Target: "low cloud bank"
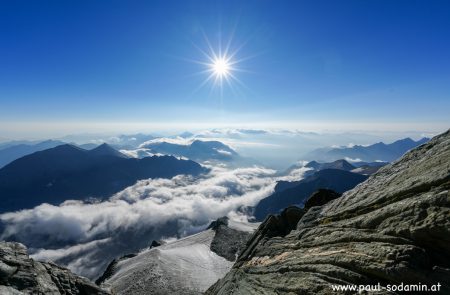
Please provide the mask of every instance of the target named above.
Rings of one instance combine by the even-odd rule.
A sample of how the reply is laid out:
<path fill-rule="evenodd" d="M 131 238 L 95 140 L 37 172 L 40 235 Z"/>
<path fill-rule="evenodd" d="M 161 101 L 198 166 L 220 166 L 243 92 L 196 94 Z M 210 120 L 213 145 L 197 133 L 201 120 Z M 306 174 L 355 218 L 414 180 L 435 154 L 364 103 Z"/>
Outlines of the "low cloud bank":
<path fill-rule="evenodd" d="M 68 267 L 75 272 L 92 279 L 98 277 L 112 259 L 148 247 L 153 239 L 185 236 L 202 229 L 212 220 L 225 215 L 236 216 L 236 210 L 243 206 L 252 206 L 272 192 L 275 184 L 275 171 L 257 167 L 230 170 L 220 167 L 212 167 L 211 172 L 197 178 L 182 175 L 169 179 L 156 179 L 142 180 L 111 197 L 108 201 L 88 204 L 76 201 L 68 201 L 59 206 L 43 204 L 32 209 L 0 215 L 1 226 L 3 230 L 0 239 L 19 241 L 28 246 L 36 260 L 50 260 Z"/>

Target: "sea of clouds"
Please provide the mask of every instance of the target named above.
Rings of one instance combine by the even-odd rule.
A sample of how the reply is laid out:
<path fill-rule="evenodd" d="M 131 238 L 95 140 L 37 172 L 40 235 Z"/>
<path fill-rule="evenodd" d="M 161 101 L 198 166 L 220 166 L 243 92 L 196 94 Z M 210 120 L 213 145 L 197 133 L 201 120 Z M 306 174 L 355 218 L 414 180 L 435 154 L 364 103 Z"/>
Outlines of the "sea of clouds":
<path fill-rule="evenodd" d="M 63 265 L 75 272 L 92 279 L 100 275 L 112 259 L 141 250 L 149 246 L 153 240 L 183 237 L 205 229 L 211 221 L 227 215 L 233 218 L 247 219 L 241 208 L 255 205 L 260 200 L 273 192 L 277 177 L 274 170 L 258 167 L 231 169 L 216 166 L 211 168 L 210 173 L 197 177 L 180 175 L 170 179 L 151 179 L 139 181 L 135 184 L 114 195 L 106 201 L 95 203 L 86 203 L 78 201 L 67 201 L 59 206 L 43 204 L 32 209 L 0 215 L 3 230 L 0 239 L 19 241 L 28 246 L 33 258 L 40 260 L 50 260 Z M 296 172 L 296 179 L 302 173 Z"/>
<path fill-rule="evenodd" d="M 34 258 L 40 260 L 50 260 L 67 267 L 77 273 L 92 279 L 98 277 L 112 259 L 147 248 L 153 240 L 180 238 L 200 231 L 206 228 L 211 221 L 223 216 L 243 220 L 248 218 L 243 208 L 255 205 L 262 199 L 272 193 L 277 180 L 300 180 L 306 171 L 305 162 L 294 163 L 301 158 L 302 154 L 319 147 L 337 145 L 346 145 L 350 142 L 361 144 L 375 142 L 379 137 L 362 134 L 317 133 L 285 130 L 214 129 L 192 133 L 186 133 L 170 137 L 158 137 L 140 134 L 121 136 L 103 140 L 98 140 L 94 143 L 108 142 L 120 147 L 121 151 L 132 157 L 141 157 L 154 155 L 144 147 L 146 143 L 157 142 L 168 142 L 187 145 L 196 140 L 218 140 L 234 148 L 240 155 L 253 158 L 266 167 L 270 167 L 289 172 L 288 176 L 271 169 L 255 167 L 233 169 L 218 165 L 211 168 L 207 174 L 196 177 L 182 175 L 169 179 L 154 179 L 142 180 L 118 193 L 105 201 L 90 203 L 75 201 L 67 201 L 59 206 L 43 204 L 32 209 L 8 213 L 0 215 L 0 240 L 19 241 L 26 245 Z M 86 143 L 87 138 L 69 137 L 67 139 Z M 356 162 L 360 159 L 348 159 Z"/>

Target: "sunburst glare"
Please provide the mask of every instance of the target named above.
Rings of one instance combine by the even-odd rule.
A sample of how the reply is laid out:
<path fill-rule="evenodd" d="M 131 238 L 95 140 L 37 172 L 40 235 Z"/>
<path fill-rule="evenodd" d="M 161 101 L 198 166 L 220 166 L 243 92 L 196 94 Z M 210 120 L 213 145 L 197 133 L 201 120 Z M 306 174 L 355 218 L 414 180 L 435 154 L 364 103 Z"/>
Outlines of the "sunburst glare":
<path fill-rule="evenodd" d="M 228 75 L 230 70 L 231 70 L 231 66 L 229 62 L 225 57 L 222 57 L 215 60 L 214 61 L 211 65 L 211 68 L 215 75 L 220 77 L 224 77 Z"/>
<path fill-rule="evenodd" d="M 201 65 L 205 68 L 196 74 L 206 74 L 206 78 L 197 89 L 198 90 L 209 84 L 211 85 L 211 91 L 215 89 L 219 89 L 222 95 L 225 85 L 235 94 L 240 92 L 237 86 L 245 86 L 236 76 L 236 72 L 248 72 L 239 67 L 239 63 L 250 58 L 243 58 L 237 59 L 237 57 L 244 44 L 239 45 L 232 48 L 233 39 L 233 35 L 231 35 L 226 45 L 222 47 L 222 40 L 219 39 L 218 46 L 213 46 L 208 37 L 203 32 L 204 41 L 206 46 L 202 48 L 194 43 L 194 45 L 202 54 L 205 60 L 201 61 L 197 60 L 189 60 Z"/>

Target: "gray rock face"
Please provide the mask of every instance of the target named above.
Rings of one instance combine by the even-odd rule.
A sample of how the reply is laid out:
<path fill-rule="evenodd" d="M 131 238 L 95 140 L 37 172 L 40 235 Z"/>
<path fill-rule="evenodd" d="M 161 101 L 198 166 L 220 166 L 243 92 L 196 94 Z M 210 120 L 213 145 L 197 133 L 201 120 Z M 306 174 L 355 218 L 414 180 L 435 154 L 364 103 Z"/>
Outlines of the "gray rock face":
<path fill-rule="evenodd" d="M 26 247 L 20 243 L 8 242 L 0 242 L 0 294 L 81 294 L 110 294 L 101 289 L 86 279 L 78 276 L 72 273 L 68 270 L 51 263 L 46 263 L 35 261 L 28 256 Z"/>
<path fill-rule="evenodd" d="M 383 286 L 390 284 L 424 284 L 431 285 L 440 283 L 442 295 L 450 292 L 450 130 L 429 142 L 409 152 L 396 162 L 382 168 L 367 180 L 338 198 L 320 207 L 312 207 L 301 217 L 295 229 L 285 236 L 270 235 L 267 229 L 272 222 L 268 219 L 257 230 L 230 272 L 209 289 L 205 294 L 334 294 L 331 284 L 375 284 L 379 283 Z"/>
<path fill-rule="evenodd" d="M 238 255 L 243 248 L 244 250 L 245 244 L 250 236 L 250 232 L 241 231 L 228 227 L 228 219 L 226 216 L 215 221 L 211 224 L 210 228 L 214 230 L 215 234 L 210 246 L 211 251 L 233 263 L 236 260 Z"/>

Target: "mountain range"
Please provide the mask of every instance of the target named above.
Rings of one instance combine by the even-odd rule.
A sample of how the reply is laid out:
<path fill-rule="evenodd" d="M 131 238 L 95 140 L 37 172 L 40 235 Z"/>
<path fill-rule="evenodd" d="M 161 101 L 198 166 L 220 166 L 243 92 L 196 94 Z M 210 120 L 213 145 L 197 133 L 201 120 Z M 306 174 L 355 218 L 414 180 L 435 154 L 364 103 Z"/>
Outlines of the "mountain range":
<path fill-rule="evenodd" d="M 16 160 L 0 169 L 0 200 L 2 204 L 0 212 L 5 212 L 27 208 L 31 208 L 42 203 L 58 204 L 68 199 L 83 200 L 90 198 L 105 198 L 133 184 L 140 179 L 155 178 L 170 178 L 176 175 L 183 174 L 197 175 L 207 170 L 200 165 L 190 160 L 183 160 L 170 156 L 154 156 L 141 159 L 129 158 L 106 144 L 101 145 L 91 150 L 85 150 L 69 144 L 64 144 L 56 147 L 28 155 Z"/>
<path fill-rule="evenodd" d="M 354 187 L 365 180 L 367 176 L 339 169 L 323 169 L 316 172 L 302 180 L 291 182 L 279 182 L 275 188 L 275 192 L 271 195 L 261 200 L 253 209 L 253 215 L 257 221 L 261 221 L 265 219 L 268 214 L 277 214 L 285 208 L 292 205 L 296 205 L 302 207 L 309 196 L 319 189 L 330 189 L 339 193 L 342 193 Z"/>
<path fill-rule="evenodd" d="M 386 166 L 349 191 L 340 194 L 330 190 L 322 189 L 313 193 L 304 204 L 304 208 L 290 206 L 275 215 L 271 214 L 260 224 L 251 225 L 221 218 L 199 233 L 176 241 L 163 244 L 152 242 L 150 247 L 114 260 L 98 282 L 98 286 L 53 263 L 35 261 L 28 257 L 25 247 L 19 243 L 0 242 L 0 293 L 11 294 L 32 293 L 75 294 L 201 294 L 206 290 L 205 295 L 250 294 L 330 294 L 332 285 L 363 285 L 379 283 L 383 286 L 418 284 L 432 286 L 439 284 L 441 293 L 446 294 L 450 292 L 450 222 L 448 217 L 450 202 L 450 130 L 427 143 L 408 152 L 400 159 Z M 275 193 L 282 193 L 303 183 L 314 182 L 318 175 L 330 173 L 366 177 L 346 170 L 352 168 L 340 161 L 336 166 L 345 170 L 329 169 L 327 165 L 315 168 L 327 167 L 288 187 L 278 186 Z M 109 147 L 104 147 L 97 152 L 107 157 Z M 128 160 L 116 154 L 116 158 Z M 150 235 L 146 232 L 142 239 Z M 340 182 L 338 177 L 332 180 Z"/>
<path fill-rule="evenodd" d="M 19 142 L 17 143 L 13 142 L 0 146 L 0 168 L 13 161 L 19 158 L 32 153 L 55 147 L 59 145 L 65 144 L 64 142 L 56 140 L 47 140 L 41 142 L 35 143 L 25 142 L 23 143 Z"/>
<path fill-rule="evenodd" d="M 352 159 L 356 161 L 374 162 L 377 161 L 392 162 L 400 157 L 409 150 L 427 142 L 430 138 L 423 138 L 417 141 L 415 141 L 410 138 L 406 138 L 387 144 L 381 142 L 366 146 L 360 145 L 355 145 L 351 147 L 325 148 L 317 149 L 305 155 L 303 158 L 307 160 L 312 160 L 328 162 L 340 159 Z"/>
<path fill-rule="evenodd" d="M 171 155 L 185 157 L 195 161 L 202 161 L 200 162 L 211 160 L 230 161 L 239 155 L 233 149 L 219 141 L 206 141 L 196 140 L 191 143 L 186 145 L 167 142 L 154 142 L 146 144 L 141 146 L 141 148 L 147 148 L 151 150 L 151 152 Z"/>

